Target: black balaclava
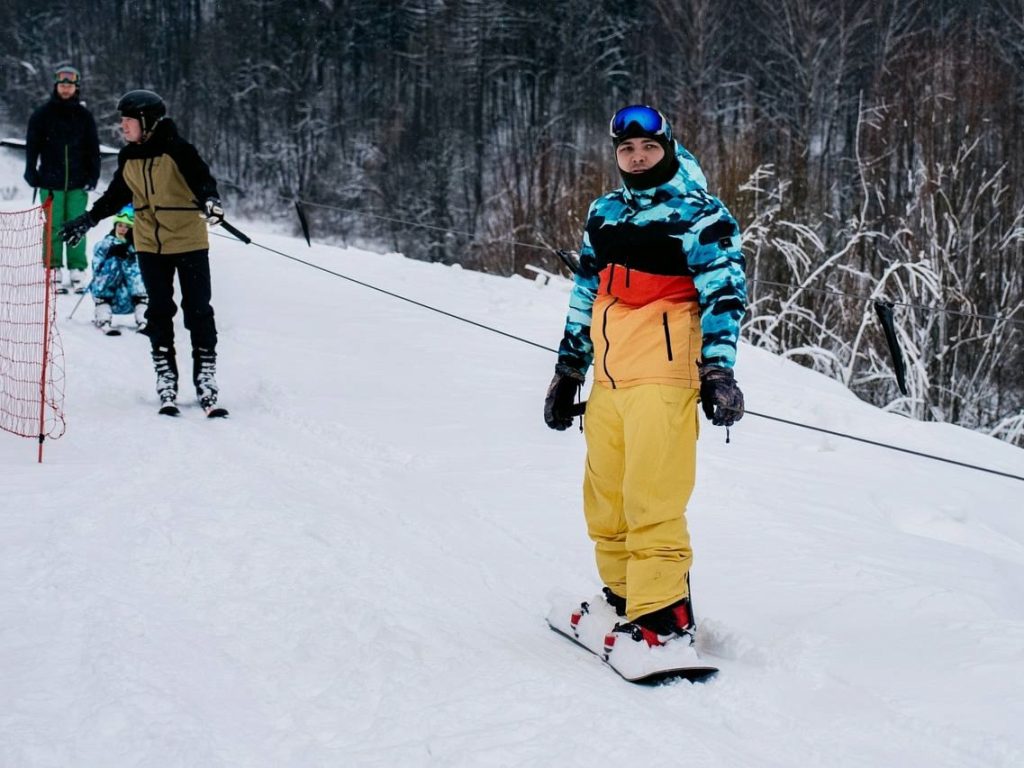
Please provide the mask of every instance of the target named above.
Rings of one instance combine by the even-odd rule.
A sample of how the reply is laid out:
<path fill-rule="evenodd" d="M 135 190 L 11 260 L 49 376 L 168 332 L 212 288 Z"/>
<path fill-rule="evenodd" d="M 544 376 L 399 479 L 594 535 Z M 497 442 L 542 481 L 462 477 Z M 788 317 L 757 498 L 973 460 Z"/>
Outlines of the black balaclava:
<path fill-rule="evenodd" d="M 650 189 L 666 183 L 674 177 L 679 168 L 679 163 L 676 157 L 674 143 L 663 134 L 653 135 L 641 129 L 637 123 L 631 123 L 622 135 L 613 139 L 613 146 L 615 150 L 625 140 L 635 138 L 649 138 L 661 145 L 665 153 L 662 159 L 651 168 L 638 174 L 631 173 L 618 168 L 625 185 L 631 189 L 642 190 Z"/>

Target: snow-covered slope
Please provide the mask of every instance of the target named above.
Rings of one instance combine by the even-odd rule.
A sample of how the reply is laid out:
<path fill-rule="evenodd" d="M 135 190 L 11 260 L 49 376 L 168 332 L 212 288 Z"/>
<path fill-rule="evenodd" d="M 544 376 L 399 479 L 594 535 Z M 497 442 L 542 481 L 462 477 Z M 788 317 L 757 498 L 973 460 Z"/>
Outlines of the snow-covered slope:
<path fill-rule="evenodd" d="M 722 766 L 1007 766 L 1024 764 L 1024 484 L 750 417 L 731 433 L 705 426 L 700 442 L 699 485 L 688 511 L 696 554 L 693 587 L 704 647 L 723 671 L 707 684 L 631 687 L 590 656 L 547 629 L 543 616 L 552 589 L 589 596 L 599 589 L 579 505 L 584 444 L 579 432 L 553 433 L 542 424 L 541 407 L 554 355 L 419 308 L 249 246 L 217 238 L 212 251 L 222 394 L 232 419 L 210 422 L 194 406 L 178 420 L 159 417 L 144 337 L 105 338 L 89 325 L 89 300 L 68 323 L 75 296 L 59 299 L 67 373 L 67 435 L 49 444 L 41 466 L 32 442 L 0 433 L 0 766 L 625 765 L 639 761 Z M 569 286 L 493 277 L 384 255 L 305 244 L 247 224 L 255 240 L 386 289 L 544 344 L 558 344 Z M 885 415 L 814 373 L 744 345 L 737 372 L 751 409 L 1024 475 L 1023 452 L 972 432 Z M 186 364 L 189 343 L 179 325 L 179 359 Z"/>

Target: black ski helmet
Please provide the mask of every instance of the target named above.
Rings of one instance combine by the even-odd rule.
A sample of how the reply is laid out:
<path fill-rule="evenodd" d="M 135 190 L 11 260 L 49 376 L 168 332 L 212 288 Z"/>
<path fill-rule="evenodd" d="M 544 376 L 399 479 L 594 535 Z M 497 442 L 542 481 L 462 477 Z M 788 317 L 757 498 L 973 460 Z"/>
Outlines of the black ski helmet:
<path fill-rule="evenodd" d="M 149 134 L 155 127 L 158 121 L 166 115 L 166 107 L 162 98 L 156 93 L 146 90 L 132 90 L 123 95 L 117 104 L 117 108 L 123 117 L 133 118 L 139 120 L 144 135 Z"/>

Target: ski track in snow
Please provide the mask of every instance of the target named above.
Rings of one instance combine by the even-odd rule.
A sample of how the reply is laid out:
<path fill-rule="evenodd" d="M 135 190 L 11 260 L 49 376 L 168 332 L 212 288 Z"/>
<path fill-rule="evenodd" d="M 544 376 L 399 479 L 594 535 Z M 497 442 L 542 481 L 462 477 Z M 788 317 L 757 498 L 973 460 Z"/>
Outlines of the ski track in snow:
<path fill-rule="evenodd" d="M 75 295 L 58 299 L 66 357 L 68 432 L 35 464 L 35 443 L 0 433 L 0 541 L 0 766 L 151 766 L 323 765 L 526 766 L 607 764 L 673 756 L 692 765 L 991 766 L 1024 764 L 1024 520 L 1019 483 L 749 417 L 724 441 L 724 432 L 702 424 L 698 483 L 689 514 L 696 555 L 693 584 L 703 652 L 723 671 L 707 683 L 638 687 L 625 683 L 595 657 L 548 630 L 544 617 L 552 588 L 588 597 L 599 590 L 579 503 L 585 449 L 579 432 L 551 433 L 539 413 L 555 356 L 424 310 L 248 246 L 216 238 L 212 253 L 223 403 L 233 412 L 228 421 L 206 420 L 183 386 L 181 418 L 158 417 L 146 339 L 132 334 L 107 339 L 90 326 L 90 301 L 68 322 Z M 506 279 L 356 250 L 315 246 L 240 223 L 257 241 L 367 282 L 552 347 L 561 335 L 569 283 Z M 906 422 L 860 402 L 834 382 L 745 345 L 736 371 L 751 409 L 1024 475 L 1024 452 L 962 429 Z M 189 344 L 178 319 L 178 364 L 189 370 Z"/>

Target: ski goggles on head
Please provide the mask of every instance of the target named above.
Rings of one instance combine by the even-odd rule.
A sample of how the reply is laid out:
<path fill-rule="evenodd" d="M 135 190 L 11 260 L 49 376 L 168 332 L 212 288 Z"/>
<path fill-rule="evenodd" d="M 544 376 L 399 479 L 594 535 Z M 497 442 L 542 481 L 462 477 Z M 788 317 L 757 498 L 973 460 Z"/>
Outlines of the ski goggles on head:
<path fill-rule="evenodd" d="M 73 84 L 77 85 L 80 79 L 80 73 L 74 70 L 61 70 L 56 73 L 55 78 L 55 84 Z"/>
<path fill-rule="evenodd" d="M 617 140 L 626 138 L 626 134 L 631 131 L 638 135 L 663 136 L 671 140 L 671 131 L 667 120 L 664 115 L 654 108 L 644 105 L 632 105 L 620 109 L 612 118 L 610 124 L 610 135 L 613 139 Z"/>

